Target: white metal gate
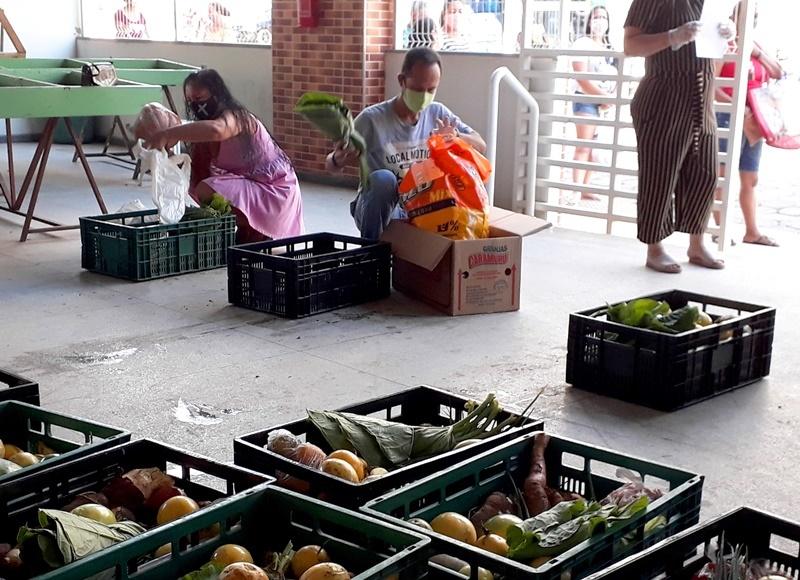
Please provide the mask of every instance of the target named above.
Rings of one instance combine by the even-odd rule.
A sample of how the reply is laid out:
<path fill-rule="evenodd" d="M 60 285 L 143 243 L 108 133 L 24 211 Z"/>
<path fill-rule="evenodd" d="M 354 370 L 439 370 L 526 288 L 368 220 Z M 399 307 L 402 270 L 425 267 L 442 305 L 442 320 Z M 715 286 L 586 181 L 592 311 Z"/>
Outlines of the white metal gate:
<path fill-rule="evenodd" d="M 537 165 L 534 210 L 536 214 L 562 226 L 610 234 L 635 235 L 637 186 L 636 142 L 629 111 L 630 103 L 643 70 L 643 59 L 626 59 L 623 53 L 615 52 L 533 47 L 541 25 L 533 26 L 537 5 L 542 6 L 544 0 L 527 0 L 520 54 L 519 79 L 540 105 Z M 731 113 L 730 129 L 719 129 L 719 139 L 728 138 L 728 153 L 720 153 L 720 160 L 728 167 L 738 167 L 749 55 L 752 48 L 752 0 L 743 0 L 738 16 L 744 23 L 737 53 L 724 58 L 736 63 L 736 78 L 718 80 L 719 85 L 733 87 L 734 97 L 732 104 L 716 103 L 715 110 Z M 527 163 L 531 147 L 527 127 L 530 114 L 523 104 L 518 112 L 519 128 L 515 152 L 514 209 L 523 211 L 531 205 L 526 199 L 528 176 Z M 719 177 L 720 197 L 713 209 L 719 213 L 719 226 L 710 221 L 709 232 L 718 235 L 720 249 L 725 245 L 731 185 L 738 187 L 738 171 L 728 171 L 729 178 Z M 618 61 L 616 75 L 572 71 L 571 61 L 590 56 L 610 57 Z M 616 82 L 613 96 L 589 96 L 575 93 L 569 85 L 578 79 Z M 576 116 L 571 109 L 574 102 L 612 105 L 606 115 L 599 119 Z M 576 123 L 596 125 L 598 136 L 593 140 L 578 140 L 575 134 Z M 597 157 L 586 162 L 573 160 L 575 146 L 590 147 Z M 592 171 L 593 177 L 587 185 L 577 184 L 574 177 L 583 171 Z M 574 21 L 561 13 L 561 23 Z M 544 2 L 551 11 L 553 0 Z M 598 198 L 593 200 L 582 199 L 583 195 Z M 562 1 L 561 6 L 576 4 Z"/>

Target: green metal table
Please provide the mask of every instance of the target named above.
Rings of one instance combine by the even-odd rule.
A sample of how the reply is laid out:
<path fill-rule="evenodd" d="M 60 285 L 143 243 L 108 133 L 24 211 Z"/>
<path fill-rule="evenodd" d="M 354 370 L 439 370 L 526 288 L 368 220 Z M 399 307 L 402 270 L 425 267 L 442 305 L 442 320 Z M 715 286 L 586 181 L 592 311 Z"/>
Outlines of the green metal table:
<path fill-rule="evenodd" d="M 168 88 L 182 83 L 186 76 L 197 68 L 161 60 L 111 59 L 117 68 L 120 79 L 114 87 L 82 87 L 80 68 L 88 60 L 54 59 L 2 59 L 0 63 L 0 117 L 5 118 L 6 128 L 9 183 L 5 185 L 0 179 L 0 191 L 8 207 L 0 206 L 1 210 L 25 217 L 20 240 L 25 241 L 29 234 L 74 229 L 78 225 L 63 225 L 34 215 L 58 119 L 63 118 L 68 132 L 74 144 L 76 157 L 81 163 L 101 211 L 108 213 L 80 140 L 72 125 L 70 117 L 110 116 L 137 115 L 146 103 L 160 100 L 162 92 L 166 93 L 171 107 L 176 109 Z M 13 141 L 10 120 L 14 118 L 45 118 L 46 122 L 21 187 L 17 193 L 13 163 Z M 31 184 L 33 185 L 27 210 L 23 211 L 22 206 Z M 46 225 L 38 228 L 30 227 L 33 221 Z M 92 59 L 105 62 L 110 59 Z"/>

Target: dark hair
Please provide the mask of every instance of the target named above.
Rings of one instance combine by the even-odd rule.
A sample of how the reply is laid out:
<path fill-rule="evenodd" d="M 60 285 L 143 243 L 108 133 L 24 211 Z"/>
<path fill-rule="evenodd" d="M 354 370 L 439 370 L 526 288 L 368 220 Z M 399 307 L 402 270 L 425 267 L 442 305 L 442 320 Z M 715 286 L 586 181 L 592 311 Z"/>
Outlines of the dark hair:
<path fill-rule="evenodd" d="M 188 75 L 183 83 L 184 95 L 187 87 L 191 85 L 207 89 L 217 102 L 219 113 L 231 112 L 244 134 L 249 137 L 255 132 L 256 126 L 254 121 L 255 115 L 233 97 L 228 87 L 218 72 L 214 69 L 202 69 Z M 187 103 L 187 116 L 192 117 L 193 113 Z"/>
<path fill-rule="evenodd" d="M 597 5 L 593 6 L 587 17 L 585 28 L 585 35 L 591 37 L 592 30 L 591 29 L 591 22 L 594 11 L 599 9 L 604 11 L 608 22 L 608 27 L 602 39 L 603 45 L 609 49 L 613 49 L 610 41 L 609 32 L 611 28 L 610 21 L 610 16 L 608 10 L 605 5 L 601 4 Z"/>
<path fill-rule="evenodd" d="M 431 17 L 424 17 L 417 20 L 413 23 L 411 32 L 409 36 L 409 48 L 429 48 L 433 46 L 436 40 L 435 35 L 438 29 L 436 22 Z"/>
<path fill-rule="evenodd" d="M 440 58 L 436 52 L 430 48 L 423 47 L 409 49 L 406 54 L 401 69 L 401 74 L 405 75 L 409 74 L 415 65 L 422 64 L 427 66 L 438 65 L 441 71 L 442 66 Z"/>
<path fill-rule="evenodd" d="M 446 0 L 443 6 L 440 18 L 440 25 L 442 28 L 444 27 L 445 19 L 447 12 L 448 7 L 452 4 L 458 3 L 463 5 L 463 2 L 460 0 Z"/>

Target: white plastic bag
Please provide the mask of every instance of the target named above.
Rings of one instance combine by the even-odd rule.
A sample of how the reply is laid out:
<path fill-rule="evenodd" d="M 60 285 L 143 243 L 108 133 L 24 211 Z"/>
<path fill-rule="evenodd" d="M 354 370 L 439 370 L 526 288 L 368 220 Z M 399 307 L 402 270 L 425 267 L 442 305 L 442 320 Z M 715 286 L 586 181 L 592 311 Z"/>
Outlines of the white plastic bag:
<path fill-rule="evenodd" d="M 160 222 L 164 224 L 174 224 L 179 222 L 183 216 L 189 199 L 188 193 L 191 173 L 191 158 L 185 154 L 170 156 L 163 150 L 154 150 L 140 149 L 139 154 L 143 167 L 149 167 L 152 178 L 152 196 L 153 202 L 159 211 Z"/>

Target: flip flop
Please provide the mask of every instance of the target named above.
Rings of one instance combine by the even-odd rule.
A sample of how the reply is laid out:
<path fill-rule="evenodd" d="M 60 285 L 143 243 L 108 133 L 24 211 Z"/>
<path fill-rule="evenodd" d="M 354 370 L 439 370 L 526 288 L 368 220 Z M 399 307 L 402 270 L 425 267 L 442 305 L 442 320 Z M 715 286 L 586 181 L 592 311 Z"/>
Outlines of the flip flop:
<path fill-rule="evenodd" d="M 760 235 L 756 240 L 750 241 L 743 239 L 743 243 L 756 245 L 760 245 L 772 247 L 779 247 L 779 244 L 767 236 L 765 235 Z"/>
<path fill-rule="evenodd" d="M 720 270 L 725 268 L 725 262 L 719 259 L 712 259 L 709 261 L 703 258 L 689 257 L 689 263 L 698 266 L 710 269 L 716 270 Z"/>

